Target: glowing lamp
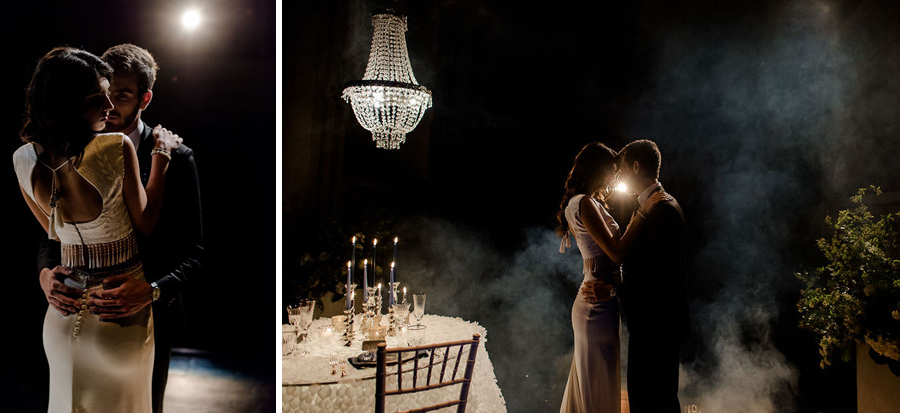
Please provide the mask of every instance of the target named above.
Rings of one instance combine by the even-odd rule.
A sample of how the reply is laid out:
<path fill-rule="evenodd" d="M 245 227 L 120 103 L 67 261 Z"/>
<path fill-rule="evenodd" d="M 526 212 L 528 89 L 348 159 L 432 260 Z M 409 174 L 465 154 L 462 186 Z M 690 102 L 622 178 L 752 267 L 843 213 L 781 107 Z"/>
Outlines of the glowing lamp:
<path fill-rule="evenodd" d="M 182 23 L 185 28 L 189 30 L 192 30 L 199 26 L 201 18 L 199 12 L 195 10 L 191 10 L 186 12 L 182 15 Z"/>

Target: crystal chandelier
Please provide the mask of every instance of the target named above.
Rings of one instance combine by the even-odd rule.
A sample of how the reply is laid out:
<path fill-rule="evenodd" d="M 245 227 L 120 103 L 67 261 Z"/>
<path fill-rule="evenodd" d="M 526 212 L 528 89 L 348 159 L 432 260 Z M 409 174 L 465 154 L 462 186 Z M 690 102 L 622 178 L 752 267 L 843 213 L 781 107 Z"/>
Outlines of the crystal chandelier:
<path fill-rule="evenodd" d="M 372 19 L 374 31 L 368 63 L 362 80 L 349 82 L 344 87 L 342 98 L 350 103 L 358 121 L 363 127 L 371 132 L 377 148 L 398 149 L 401 143 L 405 142 L 406 134 L 413 130 L 422 118 L 426 110 L 432 106 L 432 91 L 418 84 L 410 65 L 405 36 L 407 25 L 406 17 L 388 9 L 374 11 Z"/>

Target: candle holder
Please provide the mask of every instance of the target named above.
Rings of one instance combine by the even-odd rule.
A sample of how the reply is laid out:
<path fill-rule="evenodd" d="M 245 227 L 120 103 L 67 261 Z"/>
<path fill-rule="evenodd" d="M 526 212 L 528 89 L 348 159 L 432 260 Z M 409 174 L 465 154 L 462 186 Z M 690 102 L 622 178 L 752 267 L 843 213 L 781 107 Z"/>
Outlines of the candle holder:
<path fill-rule="evenodd" d="M 348 347 L 352 345 L 353 337 L 354 311 L 351 307 L 351 309 L 345 309 L 344 311 L 345 317 L 344 322 L 345 326 L 343 334 L 342 339 L 345 343 L 344 345 Z"/>
<path fill-rule="evenodd" d="M 375 315 L 380 316 L 382 315 L 382 298 L 381 294 L 377 294 L 376 297 Z"/>
<path fill-rule="evenodd" d="M 344 321 L 345 327 L 342 338 L 346 342 L 345 345 L 349 346 L 352 344 L 354 332 L 353 327 L 355 315 L 354 310 L 355 305 L 354 300 L 354 292 L 356 287 L 355 283 L 348 284 L 346 293 L 348 298 L 349 305 L 344 309 L 345 319 Z"/>
<path fill-rule="evenodd" d="M 366 304 L 366 311 L 371 312 L 374 317 L 376 309 L 377 303 L 377 287 L 368 287 L 368 301 L 364 304 Z"/>
<path fill-rule="evenodd" d="M 374 322 L 375 318 L 376 296 L 377 287 L 367 287 L 368 299 L 364 304 L 363 309 L 362 332 L 364 336 L 370 328 L 375 327 Z"/>
<path fill-rule="evenodd" d="M 397 299 L 397 294 L 399 290 L 399 288 L 400 282 L 393 282 L 393 300 L 389 300 L 389 305 L 391 305 L 399 303 Z M 389 294 L 391 294 L 390 290 L 389 289 Z"/>
<path fill-rule="evenodd" d="M 393 337 L 396 336 L 395 325 L 394 306 L 388 306 L 388 317 L 387 336 Z"/>
<path fill-rule="evenodd" d="M 363 311 L 356 316 L 360 318 L 358 325 L 356 333 L 356 338 L 360 340 L 364 340 L 366 333 L 371 326 L 372 314 L 365 309 L 369 306 L 365 302 L 363 305 Z"/>
<path fill-rule="evenodd" d="M 396 282 L 390 283 L 388 283 L 389 289 L 388 293 L 390 297 L 389 301 L 388 310 L 388 336 L 396 336 L 395 305 L 399 302 L 396 300 L 397 292 L 398 287 L 399 289 L 400 282 Z"/>

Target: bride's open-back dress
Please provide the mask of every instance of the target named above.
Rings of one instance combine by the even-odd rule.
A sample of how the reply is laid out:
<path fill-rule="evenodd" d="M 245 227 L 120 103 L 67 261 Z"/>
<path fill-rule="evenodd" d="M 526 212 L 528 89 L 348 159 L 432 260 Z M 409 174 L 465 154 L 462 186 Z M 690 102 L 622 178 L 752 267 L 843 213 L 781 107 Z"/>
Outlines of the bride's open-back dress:
<path fill-rule="evenodd" d="M 112 321 L 102 321 L 88 310 L 83 299 L 80 313 L 63 316 L 49 305 L 43 324 L 43 342 L 50 369 L 50 398 L 48 412 L 151 412 L 151 381 L 154 353 L 153 323 L 151 306 L 146 306 L 134 315 Z M 86 291 L 102 287 L 102 278 L 114 275 L 128 274 L 140 280 L 144 279 L 142 267 L 137 251 L 135 235 L 123 196 L 124 160 L 123 134 L 97 134 L 86 147 L 80 163 L 75 170 L 98 191 L 102 199 L 102 209 L 98 217 L 88 222 L 54 224 L 52 218 L 50 224 L 62 245 L 62 265 L 81 270 L 87 281 Z M 34 201 L 32 172 L 35 167 L 48 167 L 39 160 L 33 144 L 29 143 L 19 148 L 13 158 L 19 184 Z M 76 280 L 67 280 L 67 284 L 83 288 Z M 65 203 L 64 192 L 60 203 Z"/>
<path fill-rule="evenodd" d="M 619 369 L 619 313 L 618 300 L 614 297 L 595 303 L 586 303 L 579 288 L 572 310 L 572 322 L 574 334 L 574 353 L 567 384 L 560 409 L 560 413 L 597 413 L 620 412 L 621 404 Z M 584 261 L 584 282 L 600 280 L 611 284 L 619 268 L 590 236 L 581 218 L 579 211 L 580 200 L 586 195 L 576 195 L 570 199 L 565 211 L 570 233 L 574 236 Z M 618 224 L 602 205 L 591 199 L 597 205 L 602 217 L 615 237 L 619 236 Z"/>

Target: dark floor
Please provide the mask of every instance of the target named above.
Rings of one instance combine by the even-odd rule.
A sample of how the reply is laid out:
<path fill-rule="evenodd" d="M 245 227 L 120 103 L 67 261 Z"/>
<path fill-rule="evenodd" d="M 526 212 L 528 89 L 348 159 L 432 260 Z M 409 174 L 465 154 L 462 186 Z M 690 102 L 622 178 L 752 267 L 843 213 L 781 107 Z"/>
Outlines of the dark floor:
<path fill-rule="evenodd" d="M 275 412 L 276 408 L 275 391 L 275 377 L 269 371 L 268 378 L 266 371 L 249 366 L 242 366 L 223 357 L 213 357 L 201 353 L 175 350 L 172 357 L 164 406 L 165 413 L 239 413 Z"/>
<path fill-rule="evenodd" d="M 276 412 L 275 373 L 270 363 L 265 366 L 261 362 L 249 360 L 238 360 L 233 357 L 176 348 L 172 355 L 164 408 L 165 413 L 202 413 L 206 412 L 237 413 Z M 0 364 L 0 412 L 46 412 L 48 395 L 47 390 L 48 383 L 46 359 L 39 343 L 29 345 L 6 345 L 6 361 Z"/>

